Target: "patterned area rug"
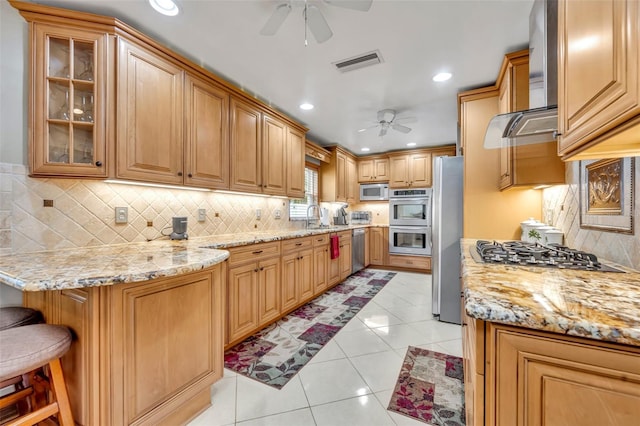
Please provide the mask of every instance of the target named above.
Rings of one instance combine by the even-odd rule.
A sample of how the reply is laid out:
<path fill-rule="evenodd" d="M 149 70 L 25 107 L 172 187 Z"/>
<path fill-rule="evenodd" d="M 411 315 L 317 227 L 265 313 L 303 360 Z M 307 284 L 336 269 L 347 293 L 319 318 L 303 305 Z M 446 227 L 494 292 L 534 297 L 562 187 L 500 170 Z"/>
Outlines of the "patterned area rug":
<path fill-rule="evenodd" d="M 283 387 L 309 360 L 377 294 L 396 274 L 391 272 L 370 270 L 365 269 L 351 276 L 341 283 L 299 308 L 280 320 L 240 343 L 225 352 L 225 367 L 241 374 L 279 389 Z"/>
<path fill-rule="evenodd" d="M 431 425 L 444 426 L 465 426 L 463 364 L 463 360 L 458 357 L 409 346 L 401 371 L 390 401 L 388 409 L 414 418 Z"/>

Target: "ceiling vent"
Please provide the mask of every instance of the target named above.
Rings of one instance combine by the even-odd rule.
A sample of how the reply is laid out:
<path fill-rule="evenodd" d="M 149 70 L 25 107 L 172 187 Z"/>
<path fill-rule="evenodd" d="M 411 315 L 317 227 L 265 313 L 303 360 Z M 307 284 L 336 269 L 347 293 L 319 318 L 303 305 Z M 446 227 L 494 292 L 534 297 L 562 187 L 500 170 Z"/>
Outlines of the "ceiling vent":
<path fill-rule="evenodd" d="M 376 51 L 369 52 L 358 56 L 335 62 L 333 64 L 339 72 L 346 72 L 373 65 L 378 64 L 384 62 L 380 52 L 376 50 Z"/>

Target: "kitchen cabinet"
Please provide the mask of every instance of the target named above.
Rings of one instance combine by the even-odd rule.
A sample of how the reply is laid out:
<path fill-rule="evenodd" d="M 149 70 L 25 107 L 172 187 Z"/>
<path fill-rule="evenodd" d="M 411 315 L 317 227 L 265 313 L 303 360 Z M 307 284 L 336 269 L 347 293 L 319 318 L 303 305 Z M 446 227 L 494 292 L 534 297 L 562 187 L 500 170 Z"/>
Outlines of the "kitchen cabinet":
<path fill-rule="evenodd" d="M 117 156 L 117 178 L 147 181 L 169 184 L 183 184 L 183 79 L 184 71 L 166 55 L 120 37 L 118 44 L 118 76 L 117 93 L 118 97 Z"/>
<path fill-rule="evenodd" d="M 480 426 L 485 424 L 484 412 L 485 400 L 484 392 L 485 374 L 485 322 L 469 317 L 464 308 L 464 297 L 462 297 L 462 310 L 461 314 L 462 318 L 462 326 L 463 334 L 462 338 L 465 404 L 466 423 L 471 426 Z"/>
<path fill-rule="evenodd" d="M 306 139 L 305 146 L 305 154 L 310 157 L 314 158 L 324 163 L 329 163 L 330 161 L 331 153 L 325 149 Z"/>
<path fill-rule="evenodd" d="M 280 120 L 263 113 L 262 116 L 262 132 L 263 138 L 261 146 L 262 152 L 262 174 L 261 185 L 263 193 L 273 195 L 286 195 L 287 181 L 287 136 L 288 130 L 286 124 Z"/>
<path fill-rule="evenodd" d="M 331 151 L 331 158 L 329 163 L 322 163 L 320 174 L 321 184 L 320 201 L 327 202 L 356 202 L 359 197 L 357 182 L 357 172 L 356 163 L 354 157 L 340 147 L 333 147 Z"/>
<path fill-rule="evenodd" d="M 306 237 L 287 240 L 282 243 L 282 273 L 281 296 L 281 308 L 283 314 L 292 310 L 312 297 L 314 293 L 313 266 L 313 242 L 312 237 Z"/>
<path fill-rule="evenodd" d="M 430 272 L 431 270 L 431 257 L 425 256 L 399 255 L 389 254 L 387 264 L 388 266 L 404 268 L 415 269 Z"/>
<path fill-rule="evenodd" d="M 640 125 L 640 4 L 634 0 L 604 0 L 588 2 L 576 2 L 563 0 L 558 3 L 558 54 L 558 74 L 559 154 L 566 160 L 636 156 L 640 153 L 640 140 L 638 136 Z"/>
<path fill-rule="evenodd" d="M 204 79 L 188 73 L 185 78 L 185 99 L 184 103 L 185 117 L 185 169 L 184 184 L 188 185 L 216 189 L 229 189 L 229 94 L 223 89 Z"/>
<path fill-rule="evenodd" d="M 313 274 L 312 278 L 313 282 L 313 293 L 315 297 L 327 289 L 329 284 L 329 264 L 330 260 L 329 245 L 329 234 L 322 234 L 313 237 Z"/>
<path fill-rule="evenodd" d="M 358 159 L 358 183 L 381 182 L 389 182 L 389 158 L 385 157 L 362 157 Z"/>
<path fill-rule="evenodd" d="M 369 242 L 370 252 L 370 264 L 374 266 L 384 266 L 387 264 L 388 248 L 388 227 L 372 227 L 370 230 Z"/>
<path fill-rule="evenodd" d="M 352 236 L 351 231 L 344 231 L 338 233 L 340 243 L 339 244 L 340 249 L 339 264 L 340 281 L 344 280 L 351 275 L 352 271 Z"/>
<path fill-rule="evenodd" d="M 389 156 L 390 169 L 389 188 L 414 188 L 431 187 L 432 180 L 431 161 L 431 152 L 425 151 L 406 151 L 401 154 L 393 154 Z"/>
<path fill-rule="evenodd" d="M 108 59 L 107 54 L 108 34 L 103 31 L 93 29 L 89 26 L 61 26 L 44 22 L 33 22 L 31 29 L 30 50 L 32 59 L 30 81 L 31 104 L 29 119 L 29 151 L 30 175 L 37 176 L 97 177 L 103 178 L 107 177 L 107 117 Z"/>
<path fill-rule="evenodd" d="M 364 242 L 365 246 L 364 255 L 364 267 L 368 267 L 371 263 L 370 258 L 370 228 L 366 228 L 364 229 L 365 233 L 365 237 Z"/>
<path fill-rule="evenodd" d="M 47 323 L 64 325 L 71 328 L 74 338 L 69 350 L 62 358 L 63 370 L 74 373 L 65 376 L 75 423 L 80 425 L 183 424 L 210 405 L 210 386 L 223 376 L 223 359 L 224 289 L 226 277 L 225 262 L 201 271 L 140 282 L 85 288 L 24 293 L 24 305 L 42 311 Z"/>
<path fill-rule="evenodd" d="M 261 155 L 262 151 L 261 147 L 262 141 L 261 131 L 262 113 L 259 109 L 232 96 L 230 103 L 230 140 L 231 168 L 230 189 L 243 192 L 260 192 L 262 175 L 261 167 L 262 163 Z"/>
<path fill-rule="evenodd" d="M 557 144 L 554 140 L 547 143 L 520 145 L 513 146 L 504 143 L 500 150 L 500 174 L 498 186 L 502 190 L 517 187 L 531 187 L 541 185 L 548 185 L 563 184 L 565 180 L 565 168 L 564 164 L 557 154 Z M 529 72 L 528 59 L 529 51 L 526 49 L 505 55 L 499 76 L 496 84 L 499 89 L 498 102 L 500 114 L 529 109 Z"/>
<path fill-rule="evenodd" d="M 281 296 L 280 292 L 281 282 L 280 242 L 272 242 L 230 249 L 229 265 L 227 287 L 227 330 L 226 347 L 230 347 L 279 317 L 281 312 Z"/>
<path fill-rule="evenodd" d="M 305 134 L 301 131 L 287 126 L 287 157 L 286 161 L 287 181 L 286 195 L 291 198 L 304 198 L 305 192 L 305 153 L 306 149 Z"/>
<path fill-rule="evenodd" d="M 338 256 L 337 258 L 333 259 L 330 258 L 329 262 L 328 279 L 328 286 L 331 287 L 337 284 L 341 281 L 340 276 L 340 260 Z M 340 250 L 340 256 L 342 253 Z M 339 235 L 337 234 L 331 234 L 334 235 Z"/>

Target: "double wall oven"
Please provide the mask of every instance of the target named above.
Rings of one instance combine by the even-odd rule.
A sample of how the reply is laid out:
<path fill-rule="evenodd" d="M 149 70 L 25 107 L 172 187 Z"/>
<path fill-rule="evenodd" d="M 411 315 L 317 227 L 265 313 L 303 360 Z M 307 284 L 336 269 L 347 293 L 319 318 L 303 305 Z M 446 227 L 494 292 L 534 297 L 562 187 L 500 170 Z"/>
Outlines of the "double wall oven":
<path fill-rule="evenodd" d="M 422 255 L 427 256 L 431 255 L 431 212 L 432 190 L 428 188 L 402 189 L 391 190 L 389 196 L 389 206 L 390 210 L 389 219 L 389 253 L 394 254 Z"/>

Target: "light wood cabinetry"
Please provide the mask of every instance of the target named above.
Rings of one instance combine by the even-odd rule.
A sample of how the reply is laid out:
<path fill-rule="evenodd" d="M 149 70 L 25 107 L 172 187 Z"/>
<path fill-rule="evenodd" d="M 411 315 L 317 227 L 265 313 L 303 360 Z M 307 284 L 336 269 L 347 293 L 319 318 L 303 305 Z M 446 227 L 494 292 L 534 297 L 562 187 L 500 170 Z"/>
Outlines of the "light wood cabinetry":
<path fill-rule="evenodd" d="M 263 138 L 262 145 L 262 178 L 261 182 L 262 192 L 272 195 L 285 195 L 287 186 L 287 136 L 288 130 L 286 124 L 279 120 L 266 114 L 263 114 L 262 131 Z"/>
<path fill-rule="evenodd" d="M 171 184 L 183 184 L 183 70 L 166 55 L 141 46 L 134 42 L 120 38 L 118 44 L 118 76 L 117 93 L 118 97 L 117 156 L 117 178 L 148 181 Z"/>
<path fill-rule="evenodd" d="M 500 150 L 500 174 L 498 186 L 501 190 L 516 187 L 530 187 L 540 185 L 564 184 L 565 180 L 565 168 L 564 164 L 557 154 L 557 144 L 554 140 L 547 143 L 531 144 L 514 146 L 504 143 Z M 496 84 L 499 89 L 498 103 L 500 114 L 529 109 L 529 82 L 528 49 L 505 55 L 500 74 Z"/>
<path fill-rule="evenodd" d="M 262 114 L 259 109 L 232 96 L 230 103 L 230 134 L 231 170 L 230 189 L 245 192 L 260 192 L 262 179 L 262 163 L 261 150 L 262 139 L 261 130 Z"/>
<path fill-rule="evenodd" d="M 320 161 L 324 163 L 330 163 L 331 153 L 325 149 L 306 139 L 305 146 L 305 154 Z"/>
<path fill-rule="evenodd" d="M 371 263 L 370 258 L 370 230 L 369 228 L 365 228 L 365 237 L 364 242 L 365 240 L 364 261 L 364 267 L 368 267 Z"/>
<path fill-rule="evenodd" d="M 346 156 L 346 199 L 347 203 L 355 203 L 359 201 L 359 186 L 357 178 L 357 167 L 356 160 L 350 156 Z"/>
<path fill-rule="evenodd" d="M 287 126 L 287 156 L 286 160 L 287 180 L 286 196 L 293 198 L 304 198 L 305 190 L 305 153 L 306 149 L 305 134 L 301 131 Z"/>
<path fill-rule="evenodd" d="M 329 234 L 323 234 L 312 237 L 313 241 L 313 272 L 312 281 L 313 279 L 314 296 L 319 295 L 327 289 L 329 284 L 329 264 L 330 260 L 329 247 Z"/>
<path fill-rule="evenodd" d="M 272 242 L 230 249 L 229 267 L 227 287 L 227 337 L 225 341 L 228 347 L 233 345 L 263 326 L 278 318 L 281 312 L 281 275 L 280 242 Z"/>
<path fill-rule="evenodd" d="M 289 311 L 313 297 L 314 291 L 314 281 L 312 276 L 314 268 L 313 241 L 312 237 L 290 239 L 282 243 L 282 272 L 281 296 L 282 314 Z"/>
<path fill-rule="evenodd" d="M 374 266 L 383 266 L 387 264 L 388 250 L 388 228 L 376 227 L 370 228 L 369 244 L 370 250 L 370 264 Z"/>
<path fill-rule="evenodd" d="M 322 163 L 320 174 L 321 184 L 320 201 L 329 202 L 357 202 L 359 197 L 358 190 L 356 162 L 352 155 L 338 147 L 331 148 L 331 154 L 330 163 Z"/>
<path fill-rule="evenodd" d="M 390 167 L 389 188 L 406 188 L 411 187 L 415 188 L 426 187 L 430 187 L 432 183 L 431 151 L 406 151 L 396 154 L 391 154 L 389 157 Z"/>
<path fill-rule="evenodd" d="M 63 358 L 63 366 L 75 422 L 81 425 L 109 424 L 114 425 L 182 424 L 210 405 L 210 386 L 222 376 L 224 291 L 227 264 L 223 263 L 206 270 L 174 277 L 141 282 L 89 288 L 31 293 L 25 293 L 24 303 L 43 312 L 48 323 L 63 324 L 71 328 L 75 337 L 70 350 Z"/>
<path fill-rule="evenodd" d="M 362 157 L 358 159 L 358 182 L 362 183 L 373 182 L 388 182 L 390 173 L 389 168 L 389 159 L 386 157 Z"/>
<path fill-rule="evenodd" d="M 388 254 L 388 266 L 405 268 L 422 270 L 427 271 L 431 271 L 431 257 L 423 256 L 402 255 Z"/>
<path fill-rule="evenodd" d="M 107 177 L 107 165 L 106 139 L 107 125 L 106 102 L 108 66 L 107 56 L 108 36 L 105 32 L 70 25 L 66 27 L 36 21 L 32 26 L 30 47 L 32 63 L 30 79 L 32 99 L 29 111 L 29 152 L 30 174 L 34 176 L 50 176 Z"/>
<path fill-rule="evenodd" d="M 465 394 L 465 403 L 466 423 L 470 426 L 480 426 L 485 424 L 484 414 L 485 398 L 484 392 L 485 374 L 485 322 L 467 316 L 464 306 L 464 298 L 462 298 L 462 320 L 463 334 L 462 338 L 463 356 L 463 363 Z"/>
<path fill-rule="evenodd" d="M 339 265 L 340 281 L 345 279 L 352 274 L 352 236 L 351 231 L 344 231 L 338 233 L 339 238 L 340 242 L 339 246 L 340 248 Z"/>
<path fill-rule="evenodd" d="M 558 5 L 558 50 L 559 56 L 558 71 L 559 153 L 565 159 L 607 158 L 625 156 L 637 156 L 640 152 L 640 140 L 638 136 L 640 125 L 640 4 L 634 0 L 604 0 L 588 2 L 578 2 L 562 0 Z"/>

